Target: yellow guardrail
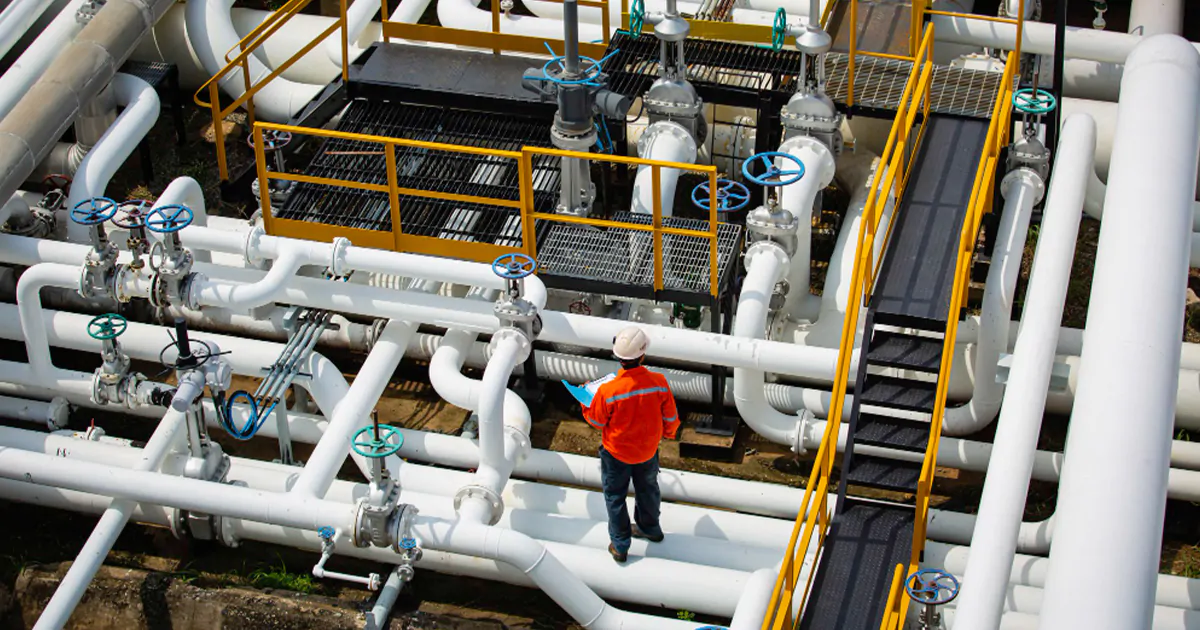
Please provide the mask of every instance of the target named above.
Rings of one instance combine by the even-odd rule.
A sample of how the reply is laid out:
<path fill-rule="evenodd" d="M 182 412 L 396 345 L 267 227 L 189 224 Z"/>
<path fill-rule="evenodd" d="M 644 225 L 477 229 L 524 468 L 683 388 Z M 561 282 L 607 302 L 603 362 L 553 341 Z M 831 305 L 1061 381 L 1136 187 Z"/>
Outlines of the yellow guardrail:
<path fill-rule="evenodd" d="M 284 72 L 315 47 L 335 32 L 341 32 L 342 65 L 341 74 L 343 81 L 348 80 L 348 43 L 346 31 L 346 0 L 339 0 L 339 16 L 337 20 L 264 77 L 256 82 L 251 76 L 249 59 L 256 49 L 309 4 L 313 0 L 289 0 L 247 35 L 226 53 L 227 64 L 196 91 L 193 99 L 197 105 L 210 109 L 213 120 L 213 130 L 220 177 L 223 181 L 229 179 L 225 142 L 225 135 L 222 123 L 225 117 L 244 105 L 247 112 L 247 122 L 250 127 L 255 126 L 254 96 L 265 86 Z M 222 108 L 220 98 L 220 83 L 236 69 L 241 69 L 244 93 Z M 238 48 L 240 53 L 231 59 L 228 55 Z M 208 100 L 204 101 L 202 96 L 206 91 Z"/>
<path fill-rule="evenodd" d="M 794 600 L 804 601 L 807 597 L 816 571 L 810 571 L 802 590 L 797 592 L 804 560 L 815 536 L 816 554 L 820 553 L 829 526 L 828 497 L 842 415 L 842 407 L 846 394 L 860 308 L 848 308 L 845 315 L 831 401 L 824 434 L 815 460 L 761 630 L 789 630 L 796 624 L 792 614 Z M 873 270 L 872 259 L 883 203 L 879 200 L 880 178 L 887 164 L 889 173 L 885 186 L 895 186 L 898 200 L 907 177 L 906 162 L 911 169 L 910 151 L 904 149 L 909 144 L 915 111 L 928 108 L 933 64 L 932 60 L 933 28 L 930 24 L 925 30 L 916 58 L 923 61 L 914 64 L 901 99 L 901 103 L 873 181 L 858 234 L 858 252 L 849 292 L 853 304 L 869 294 L 869 281 Z M 896 173 L 905 169 L 905 177 L 897 178 Z M 920 134 L 912 144 L 920 141 Z"/>

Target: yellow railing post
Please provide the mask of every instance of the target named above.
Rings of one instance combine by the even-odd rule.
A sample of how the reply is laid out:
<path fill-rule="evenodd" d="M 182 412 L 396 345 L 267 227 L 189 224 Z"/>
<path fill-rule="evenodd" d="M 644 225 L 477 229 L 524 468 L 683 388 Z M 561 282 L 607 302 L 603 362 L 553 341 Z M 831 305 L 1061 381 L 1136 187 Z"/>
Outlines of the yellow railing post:
<path fill-rule="evenodd" d="M 266 165 L 263 134 L 261 126 L 255 125 L 253 128 L 255 160 L 259 185 L 260 208 L 263 214 L 264 228 L 270 233 L 272 219 L 270 190 L 269 186 L 270 176 Z"/>
<path fill-rule="evenodd" d="M 847 107 L 854 107 L 854 88 L 857 36 L 858 25 L 857 20 L 857 0 L 851 0 L 850 7 L 850 39 L 848 60 L 847 85 Z"/>
<path fill-rule="evenodd" d="M 252 84 L 251 82 L 248 58 L 243 58 L 241 64 L 245 89 L 245 94 L 249 94 L 252 96 L 244 102 L 247 115 L 247 122 L 248 128 L 254 126 L 256 122 L 254 107 Z"/>
<path fill-rule="evenodd" d="M 710 294 L 715 300 L 718 296 L 718 268 L 719 222 L 717 218 L 717 202 L 718 180 L 715 167 L 708 175 L 709 191 L 709 280 Z"/>
<path fill-rule="evenodd" d="M 385 162 L 387 171 L 386 175 L 388 188 L 389 210 L 391 225 L 391 230 L 397 252 L 401 249 L 401 238 L 403 231 L 400 214 L 400 208 L 398 178 L 398 169 L 394 144 L 388 141 L 385 145 Z"/>
<path fill-rule="evenodd" d="M 518 160 L 518 178 L 520 191 L 519 196 L 521 204 L 520 214 L 523 250 L 525 254 L 536 260 L 536 234 L 534 221 L 532 217 L 534 206 L 534 196 L 532 176 L 532 155 L 524 147 Z"/>
<path fill-rule="evenodd" d="M 607 45 L 610 41 L 611 33 L 610 25 L 609 0 L 604 0 L 601 2 L 602 20 L 602 42 Z"/>
<path fill-rule="evenodd" d="M 343 82 L 348 82 L 349 51 L 347 9 L 347 0 L 339 0 L 339 21 L 341 37 L 341 77 Z M 383 8 L 385 12 L 381 13 L 381 20 L 385 20 L 389 17 L 386 11 L 386 0 L 383 0 L 385 4 Z"/>
<path fill-rule="evenodd" d="M 381 4 L 381 21 L 386 25 L 390 19 L 390 13 L 388 5 L 388 0 L 380 0 Z M 385 27 L 382 30 L 383 40 L 386 44 L 390 43 L 389 29 Z"/>

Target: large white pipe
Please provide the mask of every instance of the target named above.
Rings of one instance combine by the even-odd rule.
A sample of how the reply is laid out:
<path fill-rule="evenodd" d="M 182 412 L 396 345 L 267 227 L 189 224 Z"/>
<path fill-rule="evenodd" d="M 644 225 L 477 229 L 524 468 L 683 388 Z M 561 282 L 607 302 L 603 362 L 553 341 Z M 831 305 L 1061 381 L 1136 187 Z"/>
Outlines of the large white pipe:
<path fill-rule="evenodd" d="M 1184 286 L 1188 264 L 1200 129 L 1196 114 L 1200 106 L 1200 54 L 1185 40 L 1168 34 L 1146 38 L 1131 55 L 1126 66 L 1105 218 L 1101 228 L 1079 385 L 1056 513 L 1057 529 L 1040 628 L 1086 627 L 1100 630 L 1145 627 L 1151 620 L 1162 533 L 1170 441 L 1174 427 L 1175 395 L 1171 377 L 1179 370 L 1179 331 L 1182 327 Z M 1120 431 L 1123 418 L 1138 417 L 1139 431 Z M 1105 499 L 1116 489 L 1123 496 L 1119 504 Z M 1136 281 L 1128 281 L 1127 271 L 1139 269 Z M 1120 571 L 1122 579 L 1113 581 L 1108 571 Z M 1113 466 L 1118 461 L 1132 462 L 1131 466 Z"/>
<path fill-rule="evenodd" d="M 996 382 L 1000 352 L 1007 347 L 1010 318 L 1033 205 L 1041 201 L 1044 191 L 1042 177 L 1031 169 L 1020 168 L 1008 174 L 1000 187 L 1007 203 L 1001 216 L 994 256 L 989 269 L 982 305 L 978 339 L 974 349 L 974 392 L 966 404 L 946 410 L 943 422 L 943 432 L 948 435 L 969 435 L 985 427 L 995 418 L 1004 394 L 1004 386 Z M 1052 352 L 1055 346 L 1047 348 Z"/>
<path fill-rule="evenodd" d="M 117 104 L 125 108 L 83 159 L 74 175 L 67 204 L 69 210 L 89 198 L 103 196 L 106 188 L 113 175 L 126 161 L 156 122 L 160 111 L 160 103 L 156 90 L 141 78 L 119 73 L 113 77 L 111 84 Z M 67 226 L 68 237 L 77 242 L 87 241 L 88 227 L 70 221 Z"/>
<path fill-rule="evenodd" d="M 46 26 L 36 39 L 25 48 L 21 55 L 0 77 L 0 119 L 7 115 L 26 92 L 57 57 L 58 55 L 83 27 L 84 23 L 76 18 L 76 13 L 87 0 L 71 0 L 62 9 L 50 24 Z"/>
<path fill-rule="evenodd" d="M 1132 0 L 1130 10 L 1128 30 L 1129 34 L 1147 37 L 1159 34 L 1167 34 L 1182 35 L 1184 12 L 1184 0 Z"/>
<path fill-rule="evenodd" d="M 640 156 L 644 159 L 659 161 L 691 164 L 696 161 L 697 151 L 697 144 L 685 128 L 678 124 L 670 121 L 660 121 L 651 125 L 643 134 L 638 144 Z M 652 214 L 656 195 L 661 202 L 661 217 L 672 217 L 676 189 L 680 173 L 678 169 L 659 169 L 659 189 L 655 191 L 652 180 L 652 167 L 643 165 L 638 167 L 635 179 L 631 212 L 643 214 Z"/>
<path fill-rule="evenodd" d="M 989 630 L 998 626 L 1003 608 L 1003 586 L 1007 583 L 1016 547 L 1053 364 L 1058 331 L 1070 278 L 1082 206 L 1089 177 L 1093 177 L 1092 161 L 1095 139 L 1095 123 L 1085 115 L 1075 115 L 1064 124 L 1048 200 L 1045 211 L 1026 298 L 1023 322 L 1013 357 L 1004 405 L 996 430 L 990 467 L 985 483 L 958 606 L 960 612 L 955 630 Z"/>
<path fill-rule="evenodd" d="M 350 5 L 346 12 L 347 22 L 346 30 L 348 55 L 351 62 L 358 58 L 375 39 L 373 37 L 363 45 L 363 40 L 373 17 L 379 9 L 371 2 L 355 2 Z M 432 0 L 400 0 L 387 21 L 411 24 L 419 20 Z M 340 68 L 342 60 L 341 38 L 335 34 L 325 41 L 325 49 L 330 61 Z"/>
<path fill-rule="evenodd" d="M 790 287 L 783 306 L 784 312 L 791 312 L 810 296 L 812 219 L 817 195 L 832 182 L 835 170 L 834 156 L 824 144 L 809 136 L 796 136 L 786 141 L 780 146 L 779 151 L 791 155 L 804 165 L 806 174 L 798 181 L 781 189 L 781 206 L 795 217 L 798 223 L 796 234 L 796 250 L 790 254 L 790 263 L 786 276 Z M 786 163 L 780 168 L 787 169 Z"/>
<path fill-rule="evenodd" d="M 0 14 L 0 57 L 4 56 L 25 34 L 38 18 L 44 12 L 53 4 L 53 0 L 12 0 Z"/>
<path fill-rule="evenodd" d="M 480 461 L 476 474 L 477 483 L 498 495 L 505 487 L 519 453 L 514 450 L 517 446 L 505 441 L 505 400 L 509 392 L 507 384 L 515 367 L 522 359 L 522 343 L 527 343 L 516 334 L 510 334 L 497 338 L 496 351 L 485 370 L 480 385 L 478 411 L 479 421 L 478 426 Z"/>
<path fill-rule="evenodd" d="M 479 8 L 474 0 L 438 0 L 437 11 L 440 24 L 446 27 L 486 32 L 492 32 L 492 16 L 490 11 Z M 525 15 L 507 14 L 501 13 L 499 32 L 537 37 L 552 41 L 563 39 L 563 23 L 558 20 L 546 19 Z M 580 22 L 578 30 L 579 41 L 594 41 L 601 40 L 603 35 L 599 26 Z M 613 29 L 619 25 L 614 22 Z"/>

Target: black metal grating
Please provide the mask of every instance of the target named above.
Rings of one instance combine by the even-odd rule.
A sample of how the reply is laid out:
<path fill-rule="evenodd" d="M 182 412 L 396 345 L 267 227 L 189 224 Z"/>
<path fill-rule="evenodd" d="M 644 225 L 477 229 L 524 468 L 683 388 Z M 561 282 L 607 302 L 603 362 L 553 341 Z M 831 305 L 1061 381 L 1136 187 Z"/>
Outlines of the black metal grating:
<path fill-rule="evenodd" d="M 940 65 L 934 65 L 930 90 L 930 112 L 989 119 L 1002 78 L 1002 73 Z M 855 64 L 854 90 L 856 106 L 894 111 L 898 108 L 911 72 L 913 62 L 858 55 Z M 824 57 L 827 94 L 837 103 L 844 104 L 847 100 L 848 54 L 828 52 Z"/>
<path fill-rule="evenodd" d="M 687 63 L 687 78 L 704 98 L 713 102 L 724 102 L 720 97 L 722 93 L 734 92 L 753 95 L 756 99 L 759 93 L 765 91 L 788 95 L 795 90 L 795 77 L 800 71 L 801 53 L 794 50 L 774 50 L 753 45 L 689 38 L 684 42 L 684 57 Z M 659 45 L 657 39 L 647 34 L 634 38 L 619 30 L 610 41 L 607 54 L 611 55 L 604 64 L 604 71 L 609 77 L 609 89 L 630 96 L 641 96 L 658 76 Z"/>
<path fill-rule="evenodd" d="M 538 250 L 539 274 L 627 286 L 654 287 L 654 260 L 653 237 L 649 232 L 617 227 L 602 228 L 564 223 L 539 221 L 538 227 L 539 241 Z M 663 290 L 702 294 L 710 293 L 709 242 L 707 238 L 673 235 L 663 235 Z M 723 223 L 718 226 L 718 283 L 727 283 L 731 264 L 735 262 L 741 235 L 741 226 Z M 706 231 L 709 223 L 701 220 L 669 217 L 662 220 L 665 227 Z M 650 216 L 622 211 L 611 217 L 616 222 L 647 225 L 652 222 Z"/>
<path fill-rule="evenodd" d="M 353 133 L 519 152 L 523 146 L 549 147 L 549 126 L 538 117 L 506 116 L 443 107 L 360 100 L 350 104 L 337 129 Z M 512 158 L 449 152 L 410 147 L 396 147 L 397 184 L 403 188 L 516 201 L 520 198 L 518 162 Z M 521 246 L 520 213 L 516 208 L 400 195 L 401 228 L 407 234 Z M 302 183 L 297 185 L 277 217 L 371 230 L 391 230 L 390 206 L 386 194 L 343 187 Z M 320 145 L 304 173 L 310 176 L 387 185 L 387 169 L 383 146 L 378 143 L 330 138 Z M 557 201 L 560 172 L 557 159 L 534 155 L 534 205 L 537 210 L 551 211 Z"/>
<path fill-rule="evenodd" d="M 142 79 L 153 87 L 157 87 L 167 80 L 172 73 L 178 73 L 177 66 L 169 63 L 128 60 L 121 67 L 120 72 Z"/>

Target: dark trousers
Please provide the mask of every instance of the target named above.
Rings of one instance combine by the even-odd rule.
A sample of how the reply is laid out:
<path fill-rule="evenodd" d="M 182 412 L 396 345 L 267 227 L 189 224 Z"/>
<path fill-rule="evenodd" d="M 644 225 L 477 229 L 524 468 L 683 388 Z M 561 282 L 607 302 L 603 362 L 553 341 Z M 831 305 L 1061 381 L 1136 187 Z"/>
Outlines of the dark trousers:
<path fill-rule="evenodd" d="M 608 514 L 608 528 L 612 544 L 620 553 L 626 553 L 630 545 L 632 532 L 626 503 L 629 485 L 632 480 L 635 492 L 635 510 L 634 519 L 641 532 L 654 538 L 662 534 L 659 522 L 661 496 L 658 483 L 659 457 L 657 453 L 648 461 L 637 464 L 629 464 L 619 461 L 601 447 L 600 452 L 603 491 Z"/>

